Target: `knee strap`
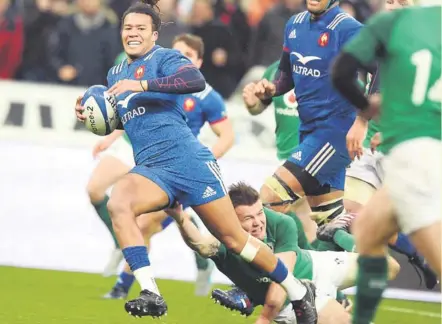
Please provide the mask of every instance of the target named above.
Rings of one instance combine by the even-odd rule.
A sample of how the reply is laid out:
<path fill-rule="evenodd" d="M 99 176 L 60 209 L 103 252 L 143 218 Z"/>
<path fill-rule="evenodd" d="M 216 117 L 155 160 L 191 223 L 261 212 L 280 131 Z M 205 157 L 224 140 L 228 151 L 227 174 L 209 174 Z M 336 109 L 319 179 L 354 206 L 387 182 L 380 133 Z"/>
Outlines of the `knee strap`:
<path fill-rule="evenodd" d="M 265 206 L 279 206 L 284 205 L 291 204 L 301 198 L 301 197 L 292 191 L 291 189 L 281 178 L 274 174 L 270 177 L 265 180 L 265 185 L 273 191 L 281 200 L 280 202 L 265 203 Z"/>
<path fill-rule="evenodd" d="M 343 199 L 339 197 L 338 199 L 326 202 L 318 206 L 311 207 L 312 212 L 311 217 L 318 225 L 321 225 L 329 222 L 344 212 Z"/>

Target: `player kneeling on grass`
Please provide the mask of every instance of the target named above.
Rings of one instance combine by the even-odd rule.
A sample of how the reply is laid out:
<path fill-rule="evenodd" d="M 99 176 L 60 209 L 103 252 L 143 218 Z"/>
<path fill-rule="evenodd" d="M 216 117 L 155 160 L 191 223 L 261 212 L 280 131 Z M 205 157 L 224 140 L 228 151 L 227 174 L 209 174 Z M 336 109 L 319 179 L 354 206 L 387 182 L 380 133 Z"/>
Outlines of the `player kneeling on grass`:
<path fill-rule="evenodd" d="M 292 272 L 296 278 L 311 280 L 316 284 L 316 307 L 319 314 L 319 323 L 350 323 L 350 317 L 342 305 L 335 300 L 338 289 L 344 289 L 354 285 L 357 265 L 357 254 L 344 252 L 323 252 L 304 250 L 299 247 L 298 236 L 305 236 L 295 220 L 289 216 L 265 208 L 259 198 L 258 192 L 247 184 L 241 182 L 231 186 L 228 192 L 242 227 L 253 236 L 267 244 Z M 175 217 L 180 230 L 187 244 L 203 256 L 212 259 L 220 271 L 226 275 L 238 288 L 243 290 L 246 294 L 238 294 L 240 301 L 248 310 L 249 315 L 253 309 L 253 305 L 264 305 L 264 308 L 256 323 L 262 324 L 274 321 L 278 323 L 296 323 L 295 315 L 283 289 L 277 284 L 272 282 L 266 273 L 247 263 L 230 251 L 213 236 L 203 236 L 192 223 L 180 206 L 173 210 L 169 210 L 170 214 Z M 397 272 L 391 271 L 390 278 L 394 277 Z"/>

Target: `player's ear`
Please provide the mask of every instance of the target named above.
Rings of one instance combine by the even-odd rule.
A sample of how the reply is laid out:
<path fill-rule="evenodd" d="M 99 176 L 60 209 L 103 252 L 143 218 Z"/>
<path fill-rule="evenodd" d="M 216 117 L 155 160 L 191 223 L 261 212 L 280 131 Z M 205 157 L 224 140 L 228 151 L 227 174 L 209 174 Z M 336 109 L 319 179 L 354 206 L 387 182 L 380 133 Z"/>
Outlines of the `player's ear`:
<path fill-rule="evenodd" d="M 153 39 L 152 37 L 153 42 L 156 42 L 158 38 L 159 34 L 158 31 L 154 31 L 153 34 Z"/>
<path fill-rule="evenodd" d="M 195 63 L 196 66 L 199 70 L 201 68 L 203 61 L 202 59 L 197 59 Z"/>

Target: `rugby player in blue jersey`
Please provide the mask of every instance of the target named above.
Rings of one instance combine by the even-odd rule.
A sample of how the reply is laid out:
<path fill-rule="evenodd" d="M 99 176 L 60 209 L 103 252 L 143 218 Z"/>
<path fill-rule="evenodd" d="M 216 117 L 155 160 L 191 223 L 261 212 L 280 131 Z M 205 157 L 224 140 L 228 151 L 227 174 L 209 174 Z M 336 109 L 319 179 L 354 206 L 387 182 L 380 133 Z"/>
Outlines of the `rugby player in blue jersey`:
<path fill-rule="evenodd" d="M 317 315 L 314 306 L 314 286 L 312 282 L 304 283 L 295 278 L 280 259 L 276 258 L 270 249 L 242 229 L 223 184 L 218 166 L 211 152 L 197 140 L 186 123 L 184 111 L 179 100 L 182 94 L 200 92 L 205 89 L 205 80 L 199 71 L 187 58 L 177 51 L 160 47 L 155 44 L 161 24 L 161 20 L 155 5 L 157 0 L 147 0 L 131 6 L 123 16 L 121 36 L 124 49 L 128 57 L 124 64 L 111 68 L 108 74 L 109 92 L 117 96 L 117 108 L 121 122 L 119 126 L 125 130 L 133 146 L 136 165 L 132 170 L 117 181 L 107 206 L 110 212 L 114 229 L 125 258 L 142 289 L 140 296 L 125 303 L 125 310 L 133 316 L 161 316 L 167 312 L 167 305 L 160 293 L 154 279 L 143 237 L 135 219 L 141 214 L 160 210 L 174 205 L 178 202 L 192 207 L 215 237 L 225 244 L 227 248 L 268 273 L 270 278 L 280 284 L 286 290 L 300 324 L 317 322 Z M 78 120 L 85 120 L 79 99 L 75 108 Z"/>
<path fill-rule="evenodd" d="M 306 195 L 312 211 L 311 218 L 319 224 L 325 223 L 344 212 L 343 199 L 346 167 L 350 164 L 352 158 L 361 152 L 347 149 L 346 136 L 353 125 L 353 133 L 360 135 L 355 137 L 355 141 L 363 141 L 367 126 L 365 121 L 356 118 L 356 109 L 333 88 L 329 75 L 329 67 L 334 57 L 338 55 L 340 48 L 360 30 L 362 25 L 339 8 L 337 0 L 307 0 L 307 10 L 290 18 L 285 29 L 283 50 L 278 70 L 273 82 L 264 79 L 256 83 L 254 91 L 264 104 L 268 104 L 273 97 L 281 95 L 295 88 L 300 122 L 299 134 L 301 143 L 293 150 L 292 154 L 283 165 L 279 167 L 273 175 L 267 179 L 261 190 L 261 199 L 275 208 L 279 205 L 295 202 Z M 304 219 L 303 224 L 310 222 L 311 226 L 304 226 L 307 232 L 316 231 L 316 225 L 308 219 Z"/>
<path fill-rule="evenodd" d="M 234 133 L 232 124 L 228 118 L 225 105 L 223 99 L 219 93 L 207 84 L 206 89 L 198 93 L 183 95 L 180 100 L 186 114 L 187 119 L 187 123 L 196 137 L 199 135 L 201 128 L 208 122 L 213 133 L 217 135 L 218 139 L 210 149 L 216 159 L 221 158 L 230 148 L 233 144 L 234 140 Z M 173 44 L 173 49 L 177 49 L 193 63 L 196 67 L 200 68 L 202 64 L 202 60 L 204 52 L 204 44 L 201 38 L 195 35 L 189 34 L 182 34 L 175 37 Z M 174 220 L 161 210 L 160 212 L 141 215 L 136 221 L 142 232 L 148 246 L 152 236 L 166 228 Z M 199 296 L 206 296 L 210 291 L 211 286 L 210 277 L 214 267 L 214 263 L 206 259 L 195 253 L 197 272 L 195 294 Z M 105 295 L 104 298 L 111 299 L 125 299 L 135 279 L 127 263 L 110 292 Z M 200 226 L 199 222 L 194 219 L 194 213 L 192 213 L 192 219 L 195 225 Z M 107 137 L 112 137 L 112 134 Z"/>

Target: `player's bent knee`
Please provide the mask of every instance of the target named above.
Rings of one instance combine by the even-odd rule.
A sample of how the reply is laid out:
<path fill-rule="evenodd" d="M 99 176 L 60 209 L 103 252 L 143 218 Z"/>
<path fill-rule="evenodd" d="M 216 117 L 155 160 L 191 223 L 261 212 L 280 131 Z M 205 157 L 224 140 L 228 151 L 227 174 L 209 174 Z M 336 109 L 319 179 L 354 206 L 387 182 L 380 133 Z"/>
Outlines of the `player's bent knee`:
<path fill-rule="evenodd" d="M 132 212 L 130 207 L 131 205 L 129 199 L 125 199 L 125 197 L 113 197 L 112 195 L 107 204 L 107 207 L 113 222 L 118 221 L 119 218 L 124 217 Z"/>
<path fill-rule="evenodd" d="M 329 299 L 325 305 L 319 310 L 318 317 L 318 324 L 351 324 L 351 317 L 349 313 L 345 310 L 343 306 L 333 299 Z"/>
<path fill-rule="evenodd" d="M 260 198 L 263 203 L 268 207 L 274 209 L 284 206 L 288 204 L 292 204 L 297 201 L 302 197 L 296 193 L 280 178 L 275 174 L 266 179 L 260 190 Z"/>
<path fill-rule="evenodd" d="M 342 197 L 334 199 L 324 202 L 317 206 L 312 206 L 311 209 L 312 210 L 311 217 L 318 225 L 324 224 L 329 222 L 344 212 L 344 205 Z"/>
<path fill-rule="evenodd" d="M 99 185 L 94 182 L 89 182 L 86 187 L 86 190 L 88 195 L 91 202 L 92 203 L 98 203 L 102 201 L 103 200 L 106 193 L 106 189 L 102 189 L 100 185 Z"/>

